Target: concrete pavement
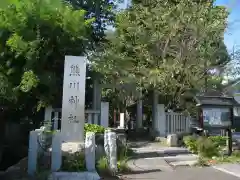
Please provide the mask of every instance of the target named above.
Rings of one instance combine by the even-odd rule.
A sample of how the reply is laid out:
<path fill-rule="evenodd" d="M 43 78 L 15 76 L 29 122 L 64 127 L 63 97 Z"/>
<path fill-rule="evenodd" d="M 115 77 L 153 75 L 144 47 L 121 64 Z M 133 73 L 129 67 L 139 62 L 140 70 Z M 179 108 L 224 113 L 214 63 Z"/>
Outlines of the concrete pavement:
<path fill-rule="evenodd" d="M 134 171 L 129 174 L 123 176 L 127 180 L 135 179 L 148 180 L 159 180 L 157 179 L 166 180 L 176 179 L 181 180 L 212 180 L 213 178 L 219 180 L 240 180 L 240 173 L 238 177 L 232 172 L 229 171 L 235 170 L 240 172 L 240 165 L 231 166 L 231 165 L 227 166 L 209 167 L 202 168 L 198 167 L 193 167 L 181 166 L 173 167 L 171 163 L 176 163 L 183 161 L 193 161 L 197 159 L 197 156 L 190 153 L 184 148 L 177 148 L 179 147 L 174 148 L 166 147 L 158 143 L 149 143 L 145 142 L 138 145 L 140 146 L 135 145 L 134 149 L 137 155 L 137 156 L 132 159 L 128 162 L 129 167 Z"/>
<path fill-rule="evenodd" d="M 138 180 L 136 179 L 143 180 L 171 180 L 175 179 L 180 180 L 214 180 L 212 179 L 221 180 L 239 180 L 239 178 L 223 172 L 217 170 L 211 167 L 207 167 L 203 168 L 197 167 L 188 168 L 184 167 L 186 168 L 180 168 L 170 172 L 162 171 L 154 172 L 148 171 L 142 172 L 138 172 L 131 174 L 123 176 L 125 180 L 131 180 L 133 179 Z"/>
<path fill-rule="evenodd" d="M 240 180 L 240 164 L 236 164 L 238 163 L 234 164 L 222 164 L 213 166 L 214 169 L 215 167 L 215 169 L 220 171 L 234 176 L 239 178 Z"/>

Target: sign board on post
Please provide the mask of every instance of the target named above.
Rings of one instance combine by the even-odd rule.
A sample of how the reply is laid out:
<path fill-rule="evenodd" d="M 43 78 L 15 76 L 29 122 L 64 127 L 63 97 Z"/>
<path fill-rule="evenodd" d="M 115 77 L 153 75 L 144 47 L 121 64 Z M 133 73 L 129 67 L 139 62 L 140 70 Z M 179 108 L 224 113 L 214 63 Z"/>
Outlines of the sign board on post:
<path fill-rule="evenodd" d="M 84 137 L 85 109 L 85 92 L 86 70 L 86 58 L 78 56 L 65 56 L 64 76 L 63 87 L 62 111 L 61 130 L 63 141 L 68 142 L 84 142 Z"/>
<path fill-rule="evenodd" d="M 203 120 L 204 126 L 217 127 L 221 128 L 224 127 L 230 127 L 231 125 L 231 115 L 230 108 L 203 108 Z"/>

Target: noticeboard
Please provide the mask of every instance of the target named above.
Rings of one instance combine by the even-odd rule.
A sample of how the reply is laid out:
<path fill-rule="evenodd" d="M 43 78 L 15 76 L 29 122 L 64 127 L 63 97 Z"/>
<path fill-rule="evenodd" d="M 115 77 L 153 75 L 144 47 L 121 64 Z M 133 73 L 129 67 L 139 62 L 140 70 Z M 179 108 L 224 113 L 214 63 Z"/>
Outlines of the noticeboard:
<path fill-rule="evenodd" d="M 231 126 L 231 115 L 230 108 L 203 108 L 203 123 L 206 128 L 206 126 L 211 127 L 217 127 L 221 128 L 223 127 L 227 127 Z"/>

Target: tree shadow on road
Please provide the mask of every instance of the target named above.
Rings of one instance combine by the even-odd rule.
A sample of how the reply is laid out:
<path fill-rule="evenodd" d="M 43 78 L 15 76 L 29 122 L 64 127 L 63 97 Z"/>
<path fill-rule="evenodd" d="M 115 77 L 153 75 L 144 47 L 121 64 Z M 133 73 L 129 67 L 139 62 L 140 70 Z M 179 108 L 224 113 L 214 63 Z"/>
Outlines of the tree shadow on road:
<path fill-rule="evenodd" d="M 154 152 L 147 152 L 143 153 L 136 153 L 129 159 L 133 160 L 147 158 L 161 157 L 158 153 Z"/>
<path fill-rule="evenodd" d="M 146 152 L 136 153 L 136 151 L 130 159 L 129 157 L 129 160 L 133 160 L 140 159 L 149 158 L 162 157 L 182 155 L 187 155 L 192 153 L 186 152 L 171 152 L 167 153 L 151 152 Z"/>
<path fill-rule="evenodd" d="M 128 143 L 130 148 L 138 148 L 145 147 L 151 142 L 146 141 L 142 141 L 140 140 L 138 141 L 129 141 Z"/>
<path fill-rule="evenodd" d="M 130 175 L 137 174 L 144 174 L 157 172 L 161 172 L 161 170 L 159 169 L 153 169 L 149 170 L 143 169 L 141 170 L 137 170 L 126 172 L 125 171 L 124 175 L 129 175 L 132 174 Z"/>

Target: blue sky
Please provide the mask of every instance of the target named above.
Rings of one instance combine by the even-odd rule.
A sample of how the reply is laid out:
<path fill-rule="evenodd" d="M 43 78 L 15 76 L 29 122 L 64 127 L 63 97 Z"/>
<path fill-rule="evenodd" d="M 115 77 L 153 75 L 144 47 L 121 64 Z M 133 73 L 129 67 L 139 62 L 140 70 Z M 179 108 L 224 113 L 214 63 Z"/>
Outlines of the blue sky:
<path fill-rule="evenodd" d="M 228 27 L 225 33 L 224 40 L 225 43 L 229 51 L 231 51 L 235 46 L 235 49 L 239 49 L 240 47 L 240 0 L 216 0 L 216 4 L 219 5 L 223 5 L 227 7 L 229 9 L 230 13 L 229 17 L 228 18 Z"/>
<path fill-rule="evenodd" d="M 229 9 L 230 13 L 229 17 L 228 18 L 228 27 L 226 30 L 224 38 L 224 41 L 226 45 L 229 52 L 232 52 L 233 47 L 235 47 L 235 49 L 240 49 L 240 0 L 216 0 L 216 5 L 223 5 L 227 7 Z M 121 8 L 125 8 L 127 4 L 128 1 L 129 3 L 129 0 L 125 0 L 123 4 L 119 7 Z"/>

